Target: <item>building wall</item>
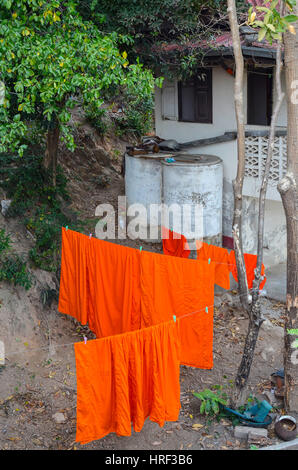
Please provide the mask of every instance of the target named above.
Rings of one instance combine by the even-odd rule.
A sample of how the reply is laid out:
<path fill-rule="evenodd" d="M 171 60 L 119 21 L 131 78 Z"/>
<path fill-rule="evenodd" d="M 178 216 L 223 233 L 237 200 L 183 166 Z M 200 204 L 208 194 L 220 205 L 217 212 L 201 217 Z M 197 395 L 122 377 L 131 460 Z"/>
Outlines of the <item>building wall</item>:
<path fill-rule="evenodd" d="M 209 124 L 178 122 L 178 100 L 177 83 L 170 83 L 165 80 L 163 90 L 156 89 L 155 100 L 155 119 L 156 135 L 165 139 L 174 139 L 180 143 L 210 137 L 214 137 L 237 129 L 234 105 L 234 78 L 230 75 L 220 66 L 215 66 L 213 70 L 213 123 Z M 286 236 L 285 217 L 280 197 L 276 188 L 269 187 L 266 204 L 265 221 L 265 247 L 264 258 L 268 266 L 285 261 L 286 257 Z M 197 148 L 193 148 L 188 152 L 194 154 L 200 153 L 219 156 L 223 161 L 223 236 L 232 237 L 233 201 L 233 193 L 232 182 L 236 175 L 237 169 L 237 140 Z M 252 196 L 258 192 L 258 184 L 250 179 L 246 178 L 243 191 L 244 197 L 243 237 L 244 251 L 255 254 L 257 239 L 258 199 Z M 284 101 L 278 120 L 278 126 L 286 126 L 286 102 Z M 245 74 L 244 87 L 245 111 L 247 106 L 246 93 L 247 87 Z M 247 129 L 266 129 L 266 126 L 246 126 Z"/>

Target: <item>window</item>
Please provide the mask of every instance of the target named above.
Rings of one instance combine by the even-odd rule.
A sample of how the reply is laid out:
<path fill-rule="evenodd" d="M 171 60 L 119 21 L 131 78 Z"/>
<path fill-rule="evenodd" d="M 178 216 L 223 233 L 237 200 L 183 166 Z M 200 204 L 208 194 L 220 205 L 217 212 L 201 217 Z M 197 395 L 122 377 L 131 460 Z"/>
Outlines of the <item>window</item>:
<path fill-rule="evenodd" d="M 212 69 L 200 69 L 192 79 L 178 84 L 179 117 L 179 121 L 203 123 L 212 123 Z"/>
<path fill-rule="evenodd" d="M 272 110 L 272 79 L 273 69 L 264 69 L 260 68 L 259 71 L 253 71 L 248 69 L 247 78 L 247 124 L 258 125 L 270 125 Z"/>

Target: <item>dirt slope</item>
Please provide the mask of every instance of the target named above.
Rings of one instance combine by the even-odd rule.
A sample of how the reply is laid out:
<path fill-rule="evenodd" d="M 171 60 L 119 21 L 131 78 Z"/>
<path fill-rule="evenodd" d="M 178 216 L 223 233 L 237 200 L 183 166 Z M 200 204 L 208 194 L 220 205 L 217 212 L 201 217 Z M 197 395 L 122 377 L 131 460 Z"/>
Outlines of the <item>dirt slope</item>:
<path fill-rule="evenodd" d="M 240 358 L 248 320 L 240 311 L 236 296 L 232 294 L 218 293 L 216 300 L 214 337 L 214 368 L 211 372 L 181 366 L 181 411 L 178 423 L 168 423 L 162 428 L 148 420 L 140 433 L 132 433 L 131 437 L 118 437 L 113 434 L 84 446 L 75 443 L 76 417 L 76 381 L 73 343 L 82 340 L 84 334 L 91 338 L 93 334 L 72 319 L 60 314 L 55 301 L 49 306 L 43 307 L 40 301 L 41 291 L 46 287 L 57 288 L 57 280 L 54 274 L 39 270 L 34 270 L 35 284 L 28 292 L 21 288 L 15 288 L 4 283 L 0 284 L 0 339 L 5 342 L 7 362 L 0 370 L 0 449 L 146 449 L 151 450 L 170 449 L 174 450 L 211 449 L 239 449 L 247 446 L 233 437 L 233 428 L 229 420 L 209 423 L 199 413 L 199 404 L 191 392 L 209 388 L 213 384 L 220 384 L 231 387 Z M 124 193 L 124 183 L 120 173 L 121 155 L 126 143 L 118 140 L 113 147 L 119 150 L 108 163 L 102 160 L 103 149 L 111 156 L 112 143 L 106 143 L 90 157 L 83 158 L 78 149 L 74 154 L 64 151 L 60 155 L 60 161 L 69 179 L 69 189 L 72 196 L 72 208 L 78 211 L 80 218 L 90 219 L 90 232 L 95 226 L 94 212 L 97 205 L 104 202 L 115 204 L 119 195 Z M 283 330 L 281 317 L 283 306 L 262 298 L 264 313 L 268 320 L 262 325 L 250 381 L 252 391 L 260 397 L 265 390 L 270 390 L 269 374 L 282 365 Z M 13 241 L 13 247 L 17 252 L 26 254 L 32 245 L 32 237 L 17 220 L 7 220 L 0 216 L 0 227 L 5 227 Z M 137 248 L 141 243 L 144 249 L 161 251 L 161 246 L 129 240 L 120 242 Z M 99 187 L 96 176 L 105 174 L 109 179 L 109 186 Z M 276 440 L 271 431 L 272 439 L 273 444 Z"/>

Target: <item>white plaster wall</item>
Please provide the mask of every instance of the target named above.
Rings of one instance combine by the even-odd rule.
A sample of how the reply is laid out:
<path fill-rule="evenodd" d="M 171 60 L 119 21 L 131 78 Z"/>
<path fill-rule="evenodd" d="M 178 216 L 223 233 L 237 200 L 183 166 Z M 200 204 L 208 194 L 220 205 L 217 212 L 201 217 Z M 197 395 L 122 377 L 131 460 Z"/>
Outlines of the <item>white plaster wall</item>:
<path fill-rule="evenodd" d="M 217 65 L 213 70 L 213 124 L 208 124 L 179 122 L 176 113 L 176 120 L 170 120 L 162 119 L 162 109 L 161 90 L 156 88 L 155 103 L 155 117 L 156 135 L 165 139 L 174 139 L 180 143 L 209 137 L 213 137 L 223 134 L 228 131 L 236 131 L 236 121 L 234 103 L 234 78 Z M 191 149 L 189 153 L 196 154 L 201 153 L 219 156 L 223 161 L 223 235 L 232 237 L 233 201 L 233 193 L 232 182 L 236 175 L 237 167 L 237 140 L 229 142 Z M 265 242 L 264 261 L 268 267 L 286 260 L 286 229 L 284 212 L 280 197 L 275 195 L 276 201 L 267 198 L 265 216 Z M 257 239 L 258 199 L 253 197 L 245 196 L 246 185 L 244 185 L 244 233 L 243 240 L 245 252 L 256 253 Z M 287 121 L 285 100 L 279 115 L 278 126 L 286 126 Z M 245 73 L 244 82 L 244 95 L 245 113 L 247 104 L 247 82 Z M 176 91 L 172 109 L 178 109 L 178 95 Z M 247 129 L 266 129 L 266 126 L 247 126 Z M 282 81 L 284 89 L 284 77 Z"/>

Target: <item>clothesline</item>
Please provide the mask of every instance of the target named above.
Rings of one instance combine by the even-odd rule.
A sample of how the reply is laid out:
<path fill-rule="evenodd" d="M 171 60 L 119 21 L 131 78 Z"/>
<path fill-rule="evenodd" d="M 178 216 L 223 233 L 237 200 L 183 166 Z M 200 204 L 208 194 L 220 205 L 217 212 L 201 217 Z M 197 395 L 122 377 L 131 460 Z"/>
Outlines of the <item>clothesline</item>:
<path fill-rule="evenodd" d="M 7 354 L 5 354 L 5 357 L 9 357 L 13 355 L 20 354 L 24 352 L 35 352 L 48 349 L 52 346 L 54 348 L 70 346 L 74 345 L 75 344 L 79 342 L 77 340 L 76 342 L 60 344 L 50 345 L 39 348 L 31 349 L 29 350 L 28 348 L 17 351 L 10 352 Z M 210 308 L 215 307 L 215 304 L 207 306 L 206 307 L 186 314 L 178 317 L 179 320 L 189 316 L 193 315 L 202 311 L 205 311 Z M 247 294 L 238 294 L 234 296 L 236 297 L 234 298 L 239 298 Z M 250 292 L 251 292 L 257 289 L 251 289 Z M 232 292 L 232 290 L 228 291 L 225 292 Z M 84 340 L 85 336 L 83 339 Z"/>

